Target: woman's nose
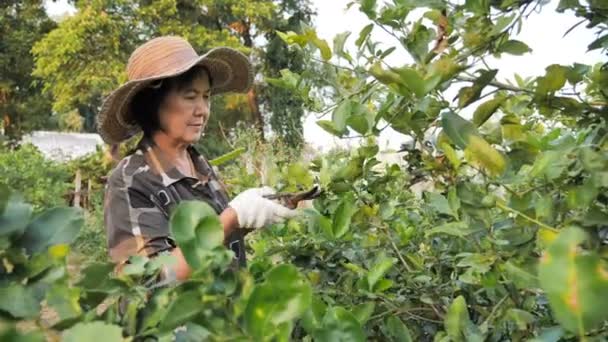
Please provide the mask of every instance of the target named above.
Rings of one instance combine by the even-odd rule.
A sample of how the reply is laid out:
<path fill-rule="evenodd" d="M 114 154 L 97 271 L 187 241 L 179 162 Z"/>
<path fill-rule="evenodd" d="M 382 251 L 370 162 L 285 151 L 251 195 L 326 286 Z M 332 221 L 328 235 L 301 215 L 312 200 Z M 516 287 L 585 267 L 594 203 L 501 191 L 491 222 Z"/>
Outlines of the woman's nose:
<path fill-rule="evenodd" d="M 203 100 L 199 101 L 198 100 L 195 108 L 194 115 L 198 117 L 202 116 L 207 117 L 209 116 L 209 105 L 207 101 Z"/>

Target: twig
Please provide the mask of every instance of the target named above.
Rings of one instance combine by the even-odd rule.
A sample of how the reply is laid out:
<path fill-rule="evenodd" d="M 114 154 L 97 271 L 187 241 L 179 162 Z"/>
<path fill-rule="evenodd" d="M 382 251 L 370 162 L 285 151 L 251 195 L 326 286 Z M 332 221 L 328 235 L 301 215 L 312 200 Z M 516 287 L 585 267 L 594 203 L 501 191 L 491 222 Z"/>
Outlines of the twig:
<path fill-rule="evenodd" d="M 507 295 L 505 295 L 493 308 L 490 313 L 481 325 L 482 326 L 488 323 L 497 310 L 509 296 Z"/>
<path fill-rule="evenodd" d="M 503 204 L 498 201 L 497 200 L 496 205 L 496 206 L 501 209 L 505 210 L 520 216 L 528 220 L 529 221 L 534 223 L 545 229 L 550 230 L 557 233 L 559 232 L 559 230 L 553 227 L 547 225 L 535 219 L 530 217 L 519 211 Z"/>
<path fill-rule="evenodd" d="M 350 71 L 355 72 L 355 70 L 351 68 L 344 66 L 339 65 L 326 61 L 319 59 L 315 57 L 311 57 L 312 60 L 337 68 L 339 68 Z"/>
<path fill-rule="evenodd" d="M 525 89 L 520 88 L 507 84 L 496 81 L 492 81 L 487 84 L 494 87 L 505 90 L 510 90 L 510 91 L 527 93 L 531 94 L 535 93 L 531 90 Z M 474 83 L 476 79 L 464 77 L 457 77 L 457 80 L 465 82 L 469 82 Z"/>
<path fill-rule="evenodd" d="M 234 150 L 234 146 L 230 141 L 225 134 L 223 127 L 221 122 L 218 122 L 219 126 L 220 132 L 222 136 L 228 144 L 232 150 L 233 148 Z"/>
<path fill-rule="evenodd" d="M 400 261 L 408 272 L 413 272 L 413 271 L 408 264 L 407 264 L 398 248 L 394 242 L 390 233 L 386 227 L 376 225 L 376 227 L 384 231 L 388 238 L 392 248 L 397 255 Z"/>

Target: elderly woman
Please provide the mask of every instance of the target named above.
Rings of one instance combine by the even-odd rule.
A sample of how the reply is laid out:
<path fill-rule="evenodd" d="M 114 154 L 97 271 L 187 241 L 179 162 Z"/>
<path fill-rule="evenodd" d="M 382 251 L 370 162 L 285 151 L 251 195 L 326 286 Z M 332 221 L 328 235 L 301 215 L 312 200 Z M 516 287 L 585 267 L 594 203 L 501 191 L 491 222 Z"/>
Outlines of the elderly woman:
<path fill-rule="evenodd" d="M 143 136 L 134 153 L 124 158 L 111 173 L 106 189 L 104 205 L 104 217 L 110 258 L 120 266 L 132 255 L 154 256 L 167 250 L 178 260 L 169 271 L 170 278 L 187 279 L 191 271 L 180 250 L 172 239 L 169 228 L 169 217 L 176 205 L 182 200 L 201 200 L 209 204 L 217 213 L 224 228 L 225 244 L 234 251 L 241 265 L 245 262 L 243 231 L 263 227 L 293 216 L 295 212 L 264 197 L 273 191 L 269 188 L 247 189 L 230 201 L 224 187 L 207 161 L 192 145 L 200 139 L 210 116 L 210 96 L 223 93 L 247 91 L 252 83 L 252 71 L 247 57 L 233 49 L 223 47 L 213 49 L 200 57 L 188 42 L 178 37 L 161 37 L 150 40 L 136 49 L 129 59 L 127 67 L 128 81 L 110 94 L 103 104 L 98 119 L 99 131 L 104 141 L 115 145 L 143 130 Z"/>

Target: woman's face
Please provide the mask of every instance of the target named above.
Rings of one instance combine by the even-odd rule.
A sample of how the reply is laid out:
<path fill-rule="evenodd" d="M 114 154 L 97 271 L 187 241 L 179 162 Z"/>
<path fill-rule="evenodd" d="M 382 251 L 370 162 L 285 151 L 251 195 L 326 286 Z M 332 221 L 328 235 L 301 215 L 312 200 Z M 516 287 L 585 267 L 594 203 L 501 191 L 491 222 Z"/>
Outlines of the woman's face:
<path fill-rule="evenodd" d="M 202 72 L 201 76 L 195 77 L 191 83 L 181 89 L 175 88 L 170 90 L 160 105 L 159 110 L 159 121 L 164 133 L 170 138 L 178 143 L 191 144 L 199 140 L 209 118 L 210 114 L 210 87 L 208 75 Z"/>

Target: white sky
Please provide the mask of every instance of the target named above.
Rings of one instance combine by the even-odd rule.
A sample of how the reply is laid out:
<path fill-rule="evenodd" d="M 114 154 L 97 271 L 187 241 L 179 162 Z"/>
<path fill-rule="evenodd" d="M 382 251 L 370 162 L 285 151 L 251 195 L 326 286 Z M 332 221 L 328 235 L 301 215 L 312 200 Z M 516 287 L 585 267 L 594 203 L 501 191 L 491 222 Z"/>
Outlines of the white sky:
<path fill-rule="evenodd" d="M 543 8 L 541 13 L 534 13 L 524 24 L 522 31 L 516 38 L 524 42 L 534 50 L 530 53 L 520 56 L 515 56 L 504 54 L 500 60 L 488 59 L 490 66 L 499 69 L 498 80 L 512 79 L 515 71 L 524 77 L 543 75 L 545 67 L 551 64 L 561 64 L 568 65 L 574 62 L 589 64 L 594 64 L 606 59 L 598 52 L 586 53 L 588 44 L 594 40 L 595 34 L 581 25 L 564 37 L 564 32 L 579 21 L 571 12 L 561 14 L 554 11 L 559 1 L 553 0 Z M 332 47 L 334 35 L 347 31 L 353 32 L 346 45 L 352 47 L 361 29 L 369 23 L 365 16 L 354 5 L 350 10 L 345 11 L 346 6 L 351 0 L 312 0 L 314 6 L 317 10 L 315 25 L 319 37 L 326 39 Z M 316 125 L 316 119 L 314 115 L 309 115 L 304 121 L 304 134 L 306 142 L 325 151 L 335 144 L 344 145 L 357 143 L 353 140 L 343 140 L 335 138 Z M 393 131 L 384 131 L 379 140 L 382 147 L 397 148 L 405 140 L 404 136 Z M 47 0 L 47 10 L 50 15 L 59 15 L 72 10 L 65 0 L 60 0 L 54 3 Z M 390 65 L 398 65 L 410 62 L 411 58 L 404 50 L 399 47 L 388 59 Z M 372 38 L 389 46 L 398 46 L 393 37 L 376 28 L 372 33 Z"/>

